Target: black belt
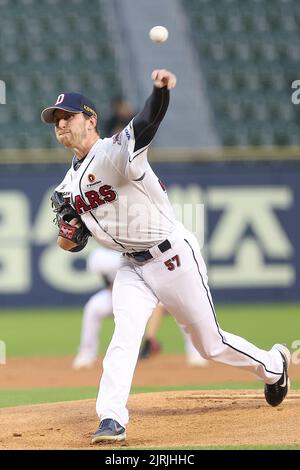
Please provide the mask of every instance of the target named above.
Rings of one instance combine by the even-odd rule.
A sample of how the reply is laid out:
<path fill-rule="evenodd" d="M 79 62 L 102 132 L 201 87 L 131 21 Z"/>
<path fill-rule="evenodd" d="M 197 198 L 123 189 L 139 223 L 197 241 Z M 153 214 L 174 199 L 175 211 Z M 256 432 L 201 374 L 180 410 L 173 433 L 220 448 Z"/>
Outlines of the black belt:
<path fill-rule="evenodd" d="M 127 256 L 132 257 L 137 261 L 142 262 L 152 259 L 153 257 L 149 250 L 148 250 L 143 251 L 130 253 L 126 253 Z M 158 245 L 159 250 L 160 250 L 162 254 L 171 248 L 171 243 L 168 241 L 170 240 L 166 240 L 164 241 Z"/>

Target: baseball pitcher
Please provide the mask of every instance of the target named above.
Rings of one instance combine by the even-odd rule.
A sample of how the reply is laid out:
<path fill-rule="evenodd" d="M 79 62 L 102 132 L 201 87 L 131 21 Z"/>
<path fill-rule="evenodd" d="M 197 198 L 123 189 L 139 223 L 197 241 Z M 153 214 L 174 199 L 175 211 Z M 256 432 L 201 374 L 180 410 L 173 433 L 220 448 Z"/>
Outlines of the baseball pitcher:
<path fill-rule="evenodd" d="M 100 244 L 123 253 L 123 263 L 117 273 L 113 289 L 113 311 L 115 319 L 115 330 L 104 360 L 96 406 L 100 424 L 92 439 L 92 443 L 125 440 L 128 420 L 127 401 L 146 323 L 159 300 L 190 336 L 195 347 L 203 357 L 250 371 L 265 383 L 265 399 L 271 406 L 278 406 L 288 393 L 288 380 L 287 371 L 290 360 L 289 350 L 283 345 L 274 345 L 270 351 L 262 350 L 244 339 L 222 330 L 217 319 L 208 283 L 206 267 L 198 245 L 193 236 L 181 225 L 176 222 L 166 191 L 149 164 L 147 157 L 148 148 L 156 133 L 168 107 L 171 89 L 175 88 L 176 76 L 163 68 L 152 72 L 153 90 L 143 108 L 120 133 L 110 138 L 102 139 L 98 129 L 98 114 L 93 103 L 82 95 L 75 93 L 63 93 L 59 95 L 54 105 L 43 110 L 41 117 L 44 122 L 54 124 L 54 132 L 59 143 L 73 152 L 71 167 L 53 197 L 56 202 L 57 219 L 59 228 L 58 245 L 64 250 L 75 251 L 83 249 L 91 235 Z"/>

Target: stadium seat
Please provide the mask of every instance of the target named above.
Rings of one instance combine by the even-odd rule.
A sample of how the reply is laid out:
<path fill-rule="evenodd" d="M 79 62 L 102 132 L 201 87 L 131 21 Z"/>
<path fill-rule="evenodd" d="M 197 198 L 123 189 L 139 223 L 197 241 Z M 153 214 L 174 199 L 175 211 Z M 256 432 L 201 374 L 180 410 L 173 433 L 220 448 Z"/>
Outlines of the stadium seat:
<path fill-rule="evenodd" d="M 216 2 L 212 0 L 181 0 L 183 9 L 189 18 L 194 45 L 199 54 L 201 70 L 206 80 L 206 88 L 220 140 L 225 145 L 300 145 L 300 132 L 296 131 L 300 116 L 300 109 L 291 103 L 291 84 L 293 80 L 300 79 L 300 44 L 299 40 L 300 24 L 300 12 L 297 0 L 272 0 L 272 8 L 267 0 L 220 0 Z"/>
<path fill-rule="evenodd" d="M 0 47 L 1 78 L 6 84 L 8 98 L 4 113 L 1 109 L 0 120 L 2 135 L 0 142 L 0 148 L 17 147 L 57 147 L 56 139 L 49 133 L 49 129 L 40 122 L 40 113 L 42 108 L 55 100 L 58 94 L 64 91 L 75 91 L 82 92 L 93 99 L 101 110 L 101 115 L 109 115 L 110 107 L 116 92 L 120 88 L 119 73 L 111 45 L 110 33 L 105 22 L 102 3 L 107 0 L 89 0 L 88 7 L 85 0 L 70 0 L 66 3 L 59 0 L 16 0 L 12 1 L 0 0 L 1 12 Z M 13 119 L 15 138 L 10 134 L 9 125 Z"/>

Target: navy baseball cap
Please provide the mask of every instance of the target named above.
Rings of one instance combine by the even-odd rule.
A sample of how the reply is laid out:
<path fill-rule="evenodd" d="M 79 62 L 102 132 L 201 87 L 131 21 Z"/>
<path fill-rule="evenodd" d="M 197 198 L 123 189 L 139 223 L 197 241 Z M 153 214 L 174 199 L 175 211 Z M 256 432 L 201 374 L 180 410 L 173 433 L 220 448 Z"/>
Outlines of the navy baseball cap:
<path fill-rule="evenodd" d="M 56 109 L 64 110 L 68 112 L 75 113 L 83 113 L 89 116 L 93 115 L 97 117 L 97 115 L 94 104 L 88 99 L 84 95 L 77 93 L 63 93 L 58 96 L 56 101 L 54 105 L 46 108 L 42 111 L 41 116 L 41 120 L 45 123 L 54 123 L 54 113 Z"/>

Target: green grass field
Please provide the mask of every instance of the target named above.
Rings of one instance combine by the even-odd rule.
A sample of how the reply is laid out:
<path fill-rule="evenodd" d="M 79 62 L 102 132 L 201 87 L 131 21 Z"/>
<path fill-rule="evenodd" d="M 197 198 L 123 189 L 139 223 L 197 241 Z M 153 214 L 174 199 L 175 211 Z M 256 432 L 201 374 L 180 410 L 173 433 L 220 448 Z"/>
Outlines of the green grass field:
<path fill-rule="evenodd" d="M 60 309 L 0 310 L 0 340 L 5 341 L 7 358 L 21 356 L 27 357 L 34 356 L 55 356 L 74 355 L 77 349 L 79 340 L 82 313 L 81 309 Z M 290 348 L 294 340 L 300 339 L 300 305 L 294 304 L 276 304 L 258 305 L 223 305 L 217 306 L 218 319 L 221 326 L 224 330 L 240 335 L 253 342 L 260 347 L 269 348 L 276 342 L 285 342 Z M 94 387 L 62 388 L 11 390 L 1 390 L 0 384 L 0 408 L 12 406 L 90 398 L 95 398 L 97 391 L 97 383 Z M 158 338 L 163 345 L 163 354 L 181 353 L 184 351 L 182 335 L 174 320 L 171 316 L 164 316 L 159 332 Z M 169 390 L 224 389 L 261 388 L 261 384 L 256 382 L 244 384 L 244 383 L 208 384 L 204 386 L 168 387 L 133 387 L 131 393 L 157 392 Z M 113 320 L 111 317 L 104 320 L 100 338 L 101 342 L 100 352 L 103 354 L 109 343 L 113 330 Z M 262 449 L 258 446 L 243 447 L 231 446 L 227 449 Z M 300 389 L 300 382 L 293 382 L 293 389 Z M 298 446 L 285 446 L 276 448 L 294 449 Z"/>
<path fill-rule="evenodd" d="M 56 402 L 89 399 L 96 399 L 98 387 L 94 387 L 53 388 L 18 389 L 9 390 L 9 389 L 0 390 L 0 408 L 15 406 Z M 229 389 L 233 390 L 248 389 L 256 389 L 261 390 L 262 386 L 260 382 L 247 383 L 241 382 L 219 383 L 211 383 L 204 385 L 168 386 L 158 386 L 132 387 L 131 394 L 136 394 L 154 392 L 189 390 L 220 390 Z M 293 390 L 300 389 L 300 382 L 293 382 Z"/>
<path fill-rule="evenodd" d="M 52 356 L 73 355 L 77 349 L 79 340 L 82 310 L 75 309 L 58 309 L 0 310 L 0 340 L 6 342 L 7 357 L 24 356 Z M 260 347 L 269 348 L 276 342 L 283 342 L 291 346 L 293 341 L 300 338 L 300 304 L 268 304 L 266 305 L 224 305 L 216 307 L 220 325 L 226 331 L 240 335 L 253 342 Z M 162 322 L 158 337 L 163 345 L 165 353 L 183 353 L 183 341 L 182 336 L 172 316 L 165 316 Z M 113 319 L 111 317 L 104 320 L 101 335 L 101 350 L 102 354 L 106 349 L 113 331 Z"/>
<path fill-rule="evenodd" d="M 29 310 L 0 310 L 0 339 L 6 343 L 7 358 L 21 356 L 27 357 L 34 356 L 55 356 L 74 355 L 77 349 L 79 340 L 82 313 L 81 309 L 33 309 Z M 298 339 L 297 334 L 300 330 L 300 306 L 288 304 L 266 305 L 234 305 L 218 306 L 217 311 L 220 324 L 223 329 L 239 335 L 243 336 L 261 347 L 269 348 L 276 342 L 283 342 L 291 347 L 293 340 Z M 55 389 L 11 390 L 0 390 L 0 407 L 68 400 L 95 397 L 96 387 L 90 387 Z M 163 318 L 158 337 L 163 346 L 163 354 L 183 353 L 184 349 L 182 335 L 172 316 L 168 315 Z M 109 343 L 113 330 L 113 319 L 110 317 L 104 320 L 100 338 L 101 342 L 100 352 L 104 353 Z M 174 387 L 154 387 L 134 388 L 131 393 L 157 391 L 174 390 Z M 204 387 L 187 386 L 183 389 L 209 389 L 228 388 L 228 384 L 209 384 Z M 244 383 L 231 383 L 229 388 L 245 388 Z M 294 382 L 292 388 L 300 388 L 300 384 Z M 260 387 L 259 383 L 253 382 L 253 388 Z M 183 387 L 177 387 L 178 391 Z M 247 383 L 248 388 L 252 385 Z"/>

